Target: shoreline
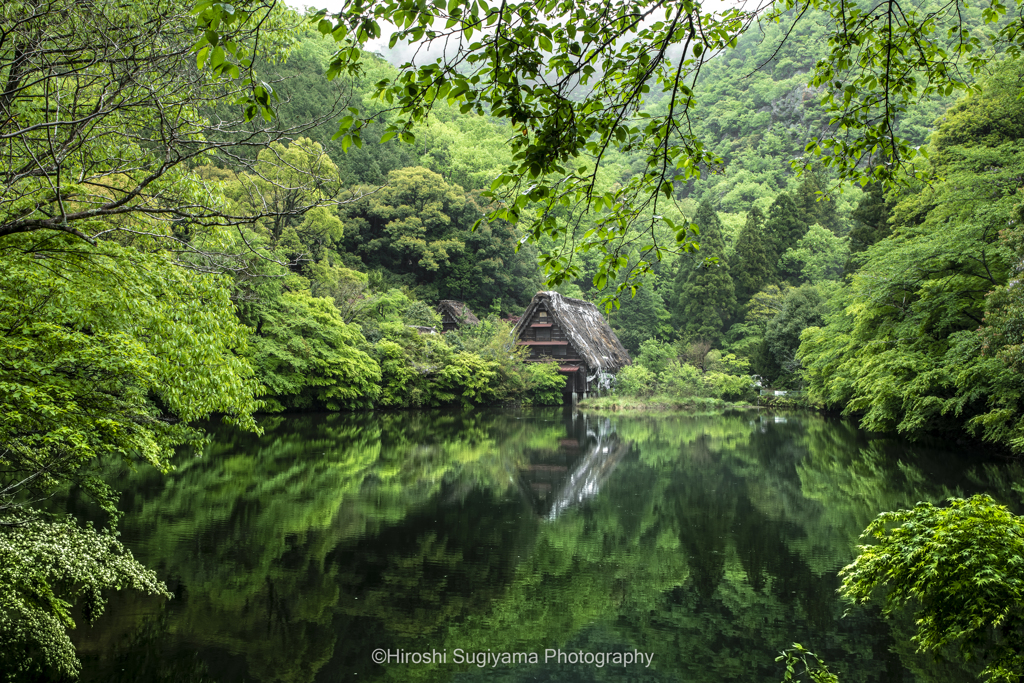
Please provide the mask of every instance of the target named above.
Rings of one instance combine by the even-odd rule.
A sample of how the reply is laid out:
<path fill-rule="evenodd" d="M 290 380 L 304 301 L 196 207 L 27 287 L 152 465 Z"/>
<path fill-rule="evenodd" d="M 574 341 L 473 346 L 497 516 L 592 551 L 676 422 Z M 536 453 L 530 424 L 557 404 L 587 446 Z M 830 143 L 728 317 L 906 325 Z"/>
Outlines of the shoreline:
<path fill-rule="evenodd" d="M 664 396 L 656 396 L 649 399 L 642 399 L 627 397 L 606 396 L 602 397 L 583 399 L 576 404 L 578 408 L 587 410 L 617 412 L 622 411 L 645 412 L 680 412 L 691 413 L 712 410 L 716 411 L 735 410 L 759 410 L 769 407 L 755 405 L 744 401 L 734 402 L 716 398 L 692 397 L 694 398 L 677 399 Z"/>

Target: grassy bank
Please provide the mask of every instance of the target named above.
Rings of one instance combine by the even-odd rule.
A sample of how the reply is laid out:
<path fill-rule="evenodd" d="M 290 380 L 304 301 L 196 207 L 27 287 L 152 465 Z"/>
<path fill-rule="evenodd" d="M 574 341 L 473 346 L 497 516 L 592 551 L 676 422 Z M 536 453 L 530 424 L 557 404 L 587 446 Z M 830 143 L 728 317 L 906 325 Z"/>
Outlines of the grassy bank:
<path fill-rule="evenodd" d="M 717 411 L 733 409 L 747 409 L 757 407 L 747 402 L 733 402 L 718 398 L 704 397 L 694 397 L 678 398 L 665 395 L 657 395 L 645 398 L 618 396 L 607 396 L 584 399 L 578 403 L 580 408 L 599 411 L 642 411 L 665 412 L 694 412 Z"/>

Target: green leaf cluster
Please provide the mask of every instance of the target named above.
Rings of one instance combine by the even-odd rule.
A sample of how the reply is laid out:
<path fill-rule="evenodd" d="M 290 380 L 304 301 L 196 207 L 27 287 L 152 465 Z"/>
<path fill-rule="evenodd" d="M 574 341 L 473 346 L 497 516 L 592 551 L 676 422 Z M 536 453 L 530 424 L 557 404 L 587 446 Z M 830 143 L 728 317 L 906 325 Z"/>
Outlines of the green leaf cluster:
<path fill-rule="evenodd" d="M 1024 602 L 1024 525 L 1019 518 L 984 494 L 965 499 L 950 499 L 944 508 L 921 502 L 912 509 L 883 513 L 868 525 L 863 536 L 873 543 L 860 546 L 857 559 L 842 570 L 842 595 L 859 605 L 873 599 L 883 587 L 882 608 L 887 615 L 908 608 L 915 612 L 916 633 L 911 640 L 920 651 L 939 654 L 952 645 L 965 660 L 977 660 L 985 665 L 980 675 L 987 681 L 1018 681 L 1024 662 L 1024 649 L 1021 606 Z"/>

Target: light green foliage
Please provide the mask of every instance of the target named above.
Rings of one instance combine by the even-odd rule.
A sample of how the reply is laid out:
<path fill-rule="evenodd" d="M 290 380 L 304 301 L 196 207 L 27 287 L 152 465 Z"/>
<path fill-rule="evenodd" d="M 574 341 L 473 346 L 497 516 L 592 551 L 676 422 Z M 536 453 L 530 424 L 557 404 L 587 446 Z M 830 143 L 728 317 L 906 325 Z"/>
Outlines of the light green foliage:
<path fill-rule="evenodd" d="M 566 378 L 559 371 L 557 362 L 530 363 L 524 365 L 527 377 L 526 388 L 526 402 L 532 405 L 560 405 L 563 401 L 563 389 L 566 384 Z"/>
<path fill-rule="evenodd" d="M 676 347 L 663 341 L 652 339 L 648 339 L 641 344 L 639 356 L 635 359 L 635 363 L 643 366 L 649 369 L 654 373 L 659 374 L 666 369 L 670 361 L 674 359 L 678 354 Z"/>
<path fill-rule="evenodd" d="M 537 404 L 561 403 L 561 391 L 566 381 L 549 363 L 538 369 L 523 361 L 527 350 L 516 346 L 510 325 L 490 315 L 478 325 L 465 325 L 459 330 L 442 335 L 437 333 L 421 334 L 393 312 L 375 328 L 379 337 L 374 351 L 382 372 L 379 405 L 387 407 L 413 407 L 446 405 L 455 403 L 464 405 L 527 401 Z"/>
<path fill-rule="evenodd" d="M 809 86 L 823 89 L 824 115 L 806 131 L 816 136 L 806 147 L 842 178 L 893 180 L 905 163 L 918 155 L 912 140 L 899 136 L 899 121 L 921 101 L 969 87 L 953 64 L 964 59 L 973 75 L 988 61 L 979 54 L 987 43 L 1006 40 L 1016 53 L 1015 31 L 1008 28 L 982 39 L 969 32 L 961 3 L 895 14 L 887 4 L 866 9 L 831 0 L 816 0 L 806 23 L 813 25 L 811 45 L 779 55 L 772 47 L 789 39 L 790 30 L 778 29 L 764 48 L 765 60 L 751 60 L 754 68 L 771 68 L 780 79 L 796 77 L 790 84 L 761 79 L 751 87 L 755 102 L 734 102 L 716 111 L 717 136 L 693 127 L 691 117 L 703 91 L 697 76 L 711 61 L 730 61 L 736 74 L 750 74 L 742 59 L 729 59 L 752 19 L 736 7 L 710 13 L 699 4 L 675 5 L 658 0 L 616 5 L 612 9 L 587 0 L 568 0 L 541 6 L 528 2 L 504 3 L 496 7 L 461 1 L 435 8 L 406 0 L 353 0 L 329 19 L 323 11 L 313 17 L 321 33 L 333 35 L 340 45 L 327 77 L 360 72 L 363 48 L 382 37 L 381 21 L 398 22 L 389 46 L 459 42 L 463 52 L 403 64 L 397 76 L 377 82 L 377 97 L 395 114 L 384 137 L 415 142 L 415 129 L 447 104 L 509 121 L 512 159 L 492 186 L 492 195 L 505 200 L 493 210 L 493 217 L 530 223 L 529 232 L 537 239 L 546 234 L 559 240 L 569 230 L 556 213 L 575 211 L 598 224 L 577 247 L 602 251 L 595 278 L 603 283 L 630 264 L 622 262 L 616 245 L 635 225 L 652 237 L 658 220 L 648 220 L 644 208 L 659 216 L 659 202 L 673 195 L 673 182 L 700 178 L 704 169 L 724 161 L 709 141 L 744 129 L 760 132 L 773 123 L 774 107 L 757 106 L 796 86 L 798 105 Z M 638 156 L 633 176 L 612 191 L 599 190 L 597 173 L 580 161 L 588 157 L 610 166 L 629 153 Z M 737 176 L 725 197 L 744 203 L 782 188 Z M 551 258 L 554 285 L 580 273 L 566 254 Z M 338 134 L 357 142 L 373 111 L 361 118 L 345 117 Z M 768 18 L 790 22 L 795 2 L 778 2 L 763 8 Z M 634 272 L 645 272 L 663 256 L 663 248 L 652 245 Z M 1001 3 L 983 12 L 979 22 L 995 22 L 1007 11 Z M 679 246 L 693 245 L 685 225 L 672 224 Z M 474 34 L 496 27 L 493 40 L 474 40 Z M 821 128 L 843 130 L 843 136 L 821 138 Z M 872 59 L 855 52 L 862 45 L 872 46 Z M 812 66 L 810 76 L 796 74 Z"/>
<path fill-rule="evenodd" d="M 0 149 L 0 236 L 34 231 L 65 232 L 90 240 L 102 231 L 123 229 L 170 234 L 146 219 L 149 211 L 165 217 L 216 217 L 219 208 L 186 170 L 213 147 L 203 139 L 212 127 L 198 109 L 220 93 L 194 77 L 194 59 L 183 46 L 193 42 L 187 6 L 143 2 L 130 5 L 102 0 L 85 8 L 75 2 L 57 2 L 42 6 L 16 0 L 0 7 L 0 31 L 5 37 L 0 53 L 0 76 L 4 84 L 0 107 L 4 128 Z M 150 18 L 160 22 L 163 39 L 157 40 L 137 26 Z"/>
<path fill-rule="evenodd" d="M 849 238 L 840 237 L 816 223 L 811 225 L 795 247 L 788 250 L 781 256 L 780 265 L 783 272 L 799 272 L 799 283 L 816 284 L 825 280 L 836 280 L 842 276 L 844 267 L 849 258 Z"/>
<path fill-rule="evenodd" d="M 724 355 L 719 351 L 702 348 L 699 359 L 692 358 L 692 354 L 688 354 L 688 363 L 678 360 L 675 347 L 649 339 L 644 345 L 641 354 L 634 364 L 620 371 L 616 379 L 616 391 L 618 395 L 640 398 L 649 398 L 656 395 L 678 401 L 699 397 L 717 398 L 732 401 L 748 401 L 754 398 L 752 378 L 747 374 L 749 363 L 733 354 Z"/>
<path fill-rule="evenodd" d="M 383 339 L 375 345 L 375 356 L 381 370 L 381 389 L 378 401 L 379 405 L 385 407 L 402 407 L 410 404 L 417 405 L 422 391 L 414 390 L 413 386 L 418 377 L 411 364 L 407 362 L 405 352 L 402 345 L 391 339 Z"/>
<path fill-rule="evenodd" d="M 367 295 L 368 275 L 351 269 L 331 264 L 325 259 L 311 265 L 307 269 L 311 287 L 311 294 L 315 297 L 327 297 L 331 299 L 343 321 L 349 323 L 364 319 L 368 316 L 375 297 Z"/>
<path fill-rule="evenodd" d="M 13 484 L 31 473 L 30 487 L 38 493 L 48 492 L 71 479 L 77 481 L 95 458 L 110 455 L 145 460 L 164 470 L 173 448 L 196 434 L 187 424 L 219 412 L 238 425 L 252 430 L 258 387 L 249 363 L 241 357 L 248 345 L 248 332 L 235 318 L 225 282 L 221 278 L 193 273 L 174 266 L 167 258 L 106 242 L 94 249 L 69 237 L 38 243 L 21 236 L 6 238 L 0 246 L 4 266 L 0 271 L 0 429 L 6 484 Z M 94 493 L 106 497 L 106 487 L 96 482 Z M 181 422 L 163 419 L 169 413 Z"/>
<path fill-rule="evenodd" d="M 616 393 L 626 396 L 643 397 L 648 397 L 654 394 L 657 389 L 655 373 L 647 367 L 638 363 L 624 367 L 616 374 L 615 385 Z"/>
<path fill-rule="evenodd" d="M 746 306 L 744 320 L 731 326 L 727 334 L 724 348 L 753 362 L 763 351 L 763 339 L 768 324 L 781 310 L 784 290 L 789 287 L 784 283 L 782 289 L 777 285 L 767 285 L 750 299 Z"/>
<path fill-rule="evenodd" d="M 723 372 L 727 374 L 736 375 L 742 375 L 748 373 L 750 368 L 750 362 L 744 358 L 738 357 L 732 353 L 723 353 L 717 350 L 713 350 L 709 355 L 710 363 L 708 368 L 712 371 Z"/>
<path fill-rule="evenodd" d="M 225 193 L 239 208 L 241 214 L 252 217 L 253 227 L 259 241 L 265 244 L 283 260 L 296 264 L 324 259 L 327 250 L 339 246 L 345 229 L 332 206 L 322 206 L 323 203 L 338 200 L 343 188 L 342 180 L 336 165 L 319 144 L 307 138 L 300 138 L 287 145 L 274 142 L 259 152 L 253 171 L 238 174 L 219 172 L 215 169 L 199 169 L 208 177 L 224 176 L 223 188 Z"/>
<path fill-rule="evenodd" d="M 368 339 L 375 341 L 381 337 L 380 323 L 387 322 L 429 327 L 440 329 L 441 319 L 436 310 L 417 299 L 410 297 L 407 291 L 396 288 L 390 288 L 384 291 L 362 295 L 359 304 L 359 313 L 355 319 L 362 327 Z"/>
<path fill-rule="evenodd" d="M 488 189 L 491 183 L 511 161 L 511 154 L 507 142 L 510 131 L 504 123 L 487 117 L 473 114 L 460 114 L 456 107 L 443 107 L 436 115 L 432 115 L 417 129 L 414 147 L 420 158 L 420 164 L 439 174 L 447 181 L 471 191 Z"/>
<path fill-rule="evenodd" d="M 703 373 L 697 368 L 692 365 L 673 360 L 662 373 L 658 376 L 661 389 L 668 395 L 675 398 L 685 398 L 703 395 L 705 387 L 703 379 Z"/>
<path fill-rule="evenodd" d="M 706 391 L 712 396 L 731 401 L 752 401 L 756 396 L 753 379 L 747 375 L 736 375 L 712 371 L 703 375 L 702 380 Z"/>
<path fill-rule="evenodd" d="M 805 675 L 808 683 L 838 683 L 839 679 L 837 675 L 829 671 L 828 666 L 816 655 L 798 643 L 794 643 L 791 647 L 785 650 L 775 660 L 784 663 L 785 669 L 782 679 L 783 683 L 802 680 Z"/>
<path fill-rule="evenodd" d="M 492 360 L 485 359 L 475 354 L 461 352 L 453 355 L 430 380 L 431 404 L 447 404 L 459 401 L 467 408 L 474 403 L 486 403 L 495 397 L 495 385 L 498 379 L 498 363 Z"/>
<path fill-rule="evenodd" d="M 879 431 L 897 430 L 911 435 L 964 423 L 989 441 L 1013 445 L 1019 432 L 1021 376 L 983 353 L 985 295 L 1008 282 L 1009 264 L 1016 258 L 1005 243 L 998 240 L 998 232 L 1018 217 L 1018 177 L 1024 165 L 1017 125 L 1024 111 L 1018 98 L 1018 63 L 1003 62 L 984 83 L 984 95 L 967 98 L 957 105 L 935 135 L 931 154 L 935 173 L 945 179 L 904 197 L 893 209 L 894 235 L 871 246 L 861 257 L 861 266 L 847 286 L 833 297 L 826 326 L 806 331 L 799 355 L 808 370 L 809 387 L 816 399 L 860 415 L 864 427 Z"/>
<path fill-rule="evenodd" d="M 375 355 L 381 368 L 382 380 L 379 404 L 386 407 L 410 407 L 431 405 L 431 397 L 429 389 L 429 375 L 441 368 L 452 353 L 439 334 L 421 334 L 399 320 L 392 318 L 380 324 L 380 332 L 384 337 L 375 343 Z"/>
<path fill-rule="evenodd" d="M 452 349 L 471 353 L 493 362 L 497 374 L 492 380 L 489 389 L 492 400 L 499 402 L 525 401 L 534 405 L 558 405 L 562 403 L 562 390 L 566 382 L 565 377 L 558 372 L 557 362 L 526 362 L 529 352 L 528 348 L 518 346 L 512 332 L 512 325 L 492 314 L 487 316 L 477 325 L 463 325 L 459 329 L 445 334 L 444 339 Z"/>
<path fill-rule="evenodd" d="M 843 569 L 842 595 L 858 604 L 870 601 L 883 586 L 882 611 L 890 615 L 904 609 L 914 610 L 917 633 L 912 639 L 919 651 L 938 653 L 954 645 L 963 658 L 983 661 L 982 679 L 989 681 L 1018 681 L 1024 662 L 1021 605 L 1024 601 L 1024 572 L 1020 563 L 1024 553 L 1024 523 L 985 494 L 966 499 L 950 499 L 948 507 L 940 508 L 924 502 L 911 509 L 880 514 L 866 529 L 863 536 L 874 543 L 859 547 L 860 553 L 854 562 Z"/>
<path fill-rule="evenodd" d="M 833 28 L 828 37 L 829 55 L 817 63 L 810 85 L 825 89 L 822 103 L 833 115 L 832 123 L 859 134 L 852 138 L 812 139 L 806 149 L 822 158 L 823 165 L 835 169 L 843 178 L 863 178 L 867 176 L 891 182 L 920 154 L 911 141 L 896 132 L 892 125 L 917 101 L 973 90 L 974 80 L 990 64 L 992 45 L 1001 45 L 1015 56 L 1019 55 L 1019 22 L 1001 21 L 1008 8 L 1002 2 L 981 7 L 981 24 L 1002 24 L 971 32 L 965 16 L 970 5 L 958 3 L 934 9 L 922 7 L 908 12 L 895 12 L 883 5 L 868 11 L 829 0 L 816 0 L 808 6 L 828 12 Z M 877 165 L 866 175 L 861 166 L 861 155 L 870 148 L 887 161 Z M 788 1 L 778 6 L 779 11 L 793 8 L 797 3 Z M 884 18 L 887 30 L 877 30 L 874 23 Z M 861 60 L 857 55 L 869 54 L 873 57 Z M 955 61 L 961 68 L 950 68 Z M 850 33 L 858 37 L 850 41 Z"/>
<path fill-rule="evenodd" d="M 271 410 L 294 409 L 327 409 L 331 410 L 369 408 L 378 395 L 381 372 L 377 363 L 362 347 L 369 346 L 355 325 L 345 325 L 331 299 L 313 297 L 306 291 L 283 293 L 261 305 L 258 326 L 259 334 L 253 341 L 253 362 L 273 399 L 267 403 Z"/>

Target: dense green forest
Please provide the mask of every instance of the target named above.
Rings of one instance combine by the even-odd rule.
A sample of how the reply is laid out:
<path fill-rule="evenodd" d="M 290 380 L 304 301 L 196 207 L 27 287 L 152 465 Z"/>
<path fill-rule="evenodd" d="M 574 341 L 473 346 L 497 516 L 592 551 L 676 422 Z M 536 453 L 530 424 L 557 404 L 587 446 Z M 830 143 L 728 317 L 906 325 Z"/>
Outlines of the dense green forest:
<path fill-rule="evenodd" d="M 759 19 L 725 12 L 695 49 L 692 28 L 676 63 L 700 62 L 684 92 L 662 63 L 650 65 L 623 46 L 630 63 L 570 68 L 574 37 L 522 20 L 567 83 L 591 87 L 584 95 L 543 88 L 537 61 L 485 50 L 500 89 L 478 90 L 479 74 L 441 82 L 387 60 L 344 41 L 372 38 L 375 31 L 298 13 L 282 5 L 241 8 L 216 3 L 123 6 L 101 1 L 92 14 L 69 2 L 13 2 L 0 11 L 0 560 L 0 670 L 76 672 L 77 660 L 65 632 L 77 603 L 88 617 L 103 611 L 102 587 L 127 586 L 162 594 L 166 589 L 122 547 L 114 534 L 117 494 L 100 476 L 97 463 L 112 456 L 169 470 L 176 447 L 203 442 L 197 421 L 214 416 L 258 434 L 258 413 L 561 402 L 563 379 L 554 363 L 525 363 L 508 323 L 542 287 L 606 305 L 611 324 L 636 360 L 617 378 L 617 396 L 752 401 L 757 386 L 806 391 L 807 402 L 854 417 L 870 430 L 974 438 L 1016 455 L 1024 450 L 1020 268 L 1024 107 L 1014 19 L 966 7 L 957 33 L 933 43 L 964 58 L 964 78 L 926 70 L 919 90 L 910 65 L 884 87 L 886 136 L 855 105 L 879 83 L 870 63 L 839 90 L 826 65 L 845 59 L 828 6 L 780 6 Z M 71 485 L 87 492 L 110 514 L 105 531 L 38 513 L 38 502 Z M 417 328 L 440 326 L 434 304 L 443 298 L 465 301 L 483 321 L 449 334 L 422 334 Z M 610 21 L 605 28 L 623 39 L 669 29 Z M 408 15 L 403 36 L 418 41 L 428 29 Z M 867 143 L 823 138 L 840 130 L 865 132 Z M 586 79 L 618 75 L 620 84 L 604 92 Z M 589 107 L 598 95 L 623 104 L 618 110 Z M 558 106 L 541 118 L 535 101 Z M 651 92 L 648 78 L 673 86 Z"/>

